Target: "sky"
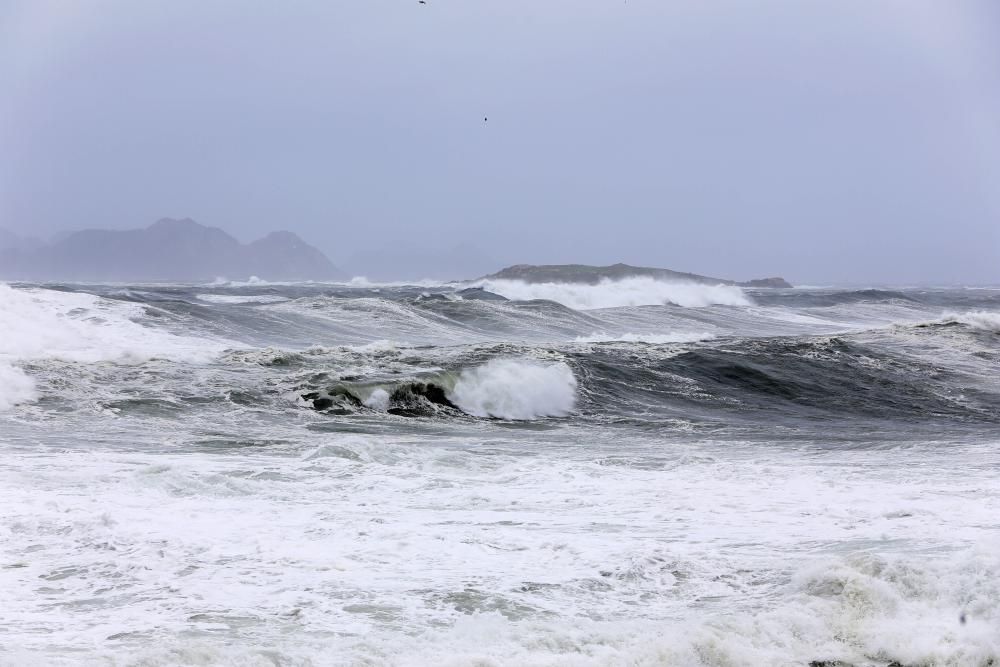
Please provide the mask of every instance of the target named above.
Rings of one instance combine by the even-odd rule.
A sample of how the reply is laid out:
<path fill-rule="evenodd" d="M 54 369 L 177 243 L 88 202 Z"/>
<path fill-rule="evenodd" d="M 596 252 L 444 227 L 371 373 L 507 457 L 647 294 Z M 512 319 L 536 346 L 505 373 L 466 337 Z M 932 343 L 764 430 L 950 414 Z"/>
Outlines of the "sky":
<path fill-rule="evenodd" d="M 162 217 L 190 217 L 249 241 L 276 229 L 293 230 L 352 273 L 376 278 L 463 277 L 514 263 L 632 263 L 739 279 L 779 274 L 797 283 L 1000 284 L 1000 3 L 990 0 L 685 1 L 681 0 L 384 0 L 267 2 L 199 0 L 0 0 L 0 227 L 44 238 L 71 228 L 141 228 Z"/>

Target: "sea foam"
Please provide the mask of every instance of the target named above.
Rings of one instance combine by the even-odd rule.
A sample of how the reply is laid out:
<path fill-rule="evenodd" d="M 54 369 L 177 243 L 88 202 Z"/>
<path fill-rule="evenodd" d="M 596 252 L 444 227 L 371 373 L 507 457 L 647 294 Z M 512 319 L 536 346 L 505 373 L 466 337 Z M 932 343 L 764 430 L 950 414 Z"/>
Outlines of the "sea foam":
<path fill-rule="evenodd" d="M 962 313 L 947 313 L 941 320 L 946 323 L 960 323 L 975 329 L 1000 333 L 1000 312 L 996 312 L 981 310 Z"/>
<path fill-rule="evenodd" d="M 668 282 L 645 277 L 635 277 L 615 281 L 605 280 L 597 284 L 559 283 L 528 283 L 516 280 L 485 280 L 476 284 L 486 290 L 514 300 L 544 299 L 554 301 L 577 310 L 582 310 L 634 306 L 671 304 L 684 307 L 704 307 L 714 305 L 745 306 L 753 304 L 740 287 L 729 285 L 712 285 L 689 282 Z"/>
<path fill-rule="evenodd" d="M 713 334 L 707 332 L 701 333 L 691 333 L 681 332 L 660 334 L 652 333 L 626 333 L 617 335 L 597 332 L 588 335 L 576 337 L 574 342 L 583 343 L 617 342 L 626 343 L 670 344 L 675 343 L 690 343 L 714 339 Z"/>
<path fill-rule="evenodd" d="M 2 328 L 0 339 L 0 410 L 37 398 L 34 380 L 17 366 L 23 362 L 51 360 L 81 363 L 113 362 L 135 363 L 154 358 L 176 359 L 195 362 L 204 362 L 213 359 L 228 346 L 222 342 L 175 335 L 163 330 L 147 327 L 136 321 L 145 315 L 141 305 L 105 299 L 91 294 L 67 292 L 37 288 L 20 290 L 0 283 L 0 321 Z"/>
<path fill-rule="evenodd" d="M 4 361 L 0 361 L 0 411 L 7 410 L 18 404 L 31 401 L 37 398 L 34 380 L 25 374 L 24 371 Z"/>
<path fill-rule="evenodd" d="M 569 366 L 562 362 L 546 364 L 532 360 L 520 359 L 494 359 L 484 365 L 463 371 L 454 385 L 450 398 L 462 411 L 473 416 L 520 420 L 528 420 L 541 417 L 564 416 L 572 410 L 575 403 L 577 382 Z"/>

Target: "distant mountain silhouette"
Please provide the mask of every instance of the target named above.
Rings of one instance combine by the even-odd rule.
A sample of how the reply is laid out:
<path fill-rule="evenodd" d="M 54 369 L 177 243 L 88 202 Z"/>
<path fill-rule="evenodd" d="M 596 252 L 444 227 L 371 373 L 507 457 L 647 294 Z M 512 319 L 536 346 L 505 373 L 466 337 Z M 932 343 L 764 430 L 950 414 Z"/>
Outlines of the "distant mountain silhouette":
<path fill-rule="evenodd" d="M 575 264 L 557 265 L 516 265 L 505 268 L 496 273 L 484 277 L 483 279 L 497 279 L 518 280 L 530 283 L 555 282 L 562 283 L 579 283 L 596 284 L 602 280 L 619 280 L 631 277 L 647 277 L 659 280 L 708 284 L 736 285 L 744 287 L 762 287 L 785 288 L 793 286 L 780 277 L 757 279 L 741 282 L 658 268 L 640 267 L 619 263 L 607 266 L 596 266 Z"/>
<path fill-rule="evenodd" d="M 219 277 L 246 279 L 253 275 L 268 280 L 336 280 L 348 277 L 333 265 L 324 254 L 291 232 L 274 232 L 261 239 L 245 245 L 219 228 L 204 226 L 190 219 L 174 219 L 164 218 L 147 228 L 121 231 L 90 229 L 62 235 L 50 244 L 34 248 L 22 248 L 11 243 L 5 251 L 0 244 L 0 278 L 29 280 L 112 281 L 209 281 Z"/>
<path fill-rule="evenodd" d="M 22 237 L 4 228 L 0 228 L 0 251 L 11 250 L 24 251 L 33 250 L 44 244 L 37 239 L 32 237 Z"/>

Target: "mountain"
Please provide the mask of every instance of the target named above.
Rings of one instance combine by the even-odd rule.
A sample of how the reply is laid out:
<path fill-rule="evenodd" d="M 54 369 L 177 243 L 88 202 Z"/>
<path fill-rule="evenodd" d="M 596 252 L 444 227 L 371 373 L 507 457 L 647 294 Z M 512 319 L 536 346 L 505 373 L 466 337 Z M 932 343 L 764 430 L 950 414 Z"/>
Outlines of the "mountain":
<path fill-rule="evenodd" d="M 122 230 L 89 229 L 62 236 L 52 243 L 32 250 L 0 253 L 0 278 L 30 280 L 110 281 L 208 281 L 220 277 L 243 280 L 255 275 L 268 280 L 335 280 L 347 277 L 320 252 L 289 231 L 275 232 L 246 246 L 219 228 L 204 226 L 190 219 L 174 219 L 164 218 L 144 229 Z"/>
<path fill-rule="evenodd" d="M 740 282 L 659 268 L 639 267 L 619 263 L 608 266 L 596 266 L 575 264 L 559 265 L 514 265 L 482 278 L 486 280 L 518 280 L 529 283 L 538 283 L 547 282 L 595 284 L 603 280 L 618 280 L 631 277 L 647 277 L 659 280 L 679 282 L 692 282 L 706 284 L 721 284 L 751 287 L 791 288 L 791 284 L 779 277 L 766 278 Z"/>
<path fill-rule="evenodd" d="M 43 245 L 41 241 L 32 237 L 22 237 L 4 228 L 0 228 L 0 251 L 9 251 L 13 250 L 20 251 L 28 251 L 33 250 Z"/>

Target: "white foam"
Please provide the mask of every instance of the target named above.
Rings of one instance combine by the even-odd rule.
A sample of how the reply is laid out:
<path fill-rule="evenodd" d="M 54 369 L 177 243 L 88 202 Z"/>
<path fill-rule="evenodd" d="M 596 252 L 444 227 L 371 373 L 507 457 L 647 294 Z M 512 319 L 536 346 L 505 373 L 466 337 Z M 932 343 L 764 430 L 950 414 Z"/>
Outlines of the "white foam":
<path fill-rule="evenodd" d="M 37 399 L 34 380 L 25 374 L 23 370 L 11 365 L 7 362 L 0 361 L 0 411 L 8 410 L 15 405 Z"/>
<path fill-rule="evenodd" d="M 390 395 L 385 389 L 377 388 L 371 394 L 363 403 L 367 407 L 374 410 L 384 412 L 389 408 Z"/>
<path fill-rule="evenodd" d="M 106 361 L 140 361 L 156 358 L 182 359 L 196 362 L 209 360 L 226 348 L 226 342 L 174 335 L 165 331 L 144 326 L 136 321 L 144 316 L 144 309 L 138 304 L 107 300 L 91 294 L 65 292 L 43 289 L 16 289 L 0 284 L 0 319 L 3 323 L 4 334 L 0 339 L 0 359 L 21 360 L 55 359 L 83 363 Z"/>
<path fill-rule="evenodd" d="M 1000 312 L 979 310 L 962 313 L 948 313 L 943 316 L 941 321 L 947 323 L 959 323 L 980 330 L 1000 333 Z"/>
<path fill-rule="evenodd" d="M 199 300 L 211 303 L 224 304 L 266 303 L 278 303 L 288 301 L 290 298 L 276 295 L 231 295 L 209 294 L 197 294 Z"/>
<path fill-rule="evenodd" d="M 576 337 L 575 342 L 582 343 L 607 342 L 643 343 L 658 344 L 683 343 L 695 342 L 714 339 L 714 335 L 710 333 L 684 333 L 680 332 L 663 334 L 645 333 L 627 333 L 619 335 L 595 332 L 589 335 Z"/>
<path fill-rule="evenodd" d="M 576 441 L 526 437 L 530 431 L 512 430 L 500 448 L 459 439 L 314 434 L 291 449 L 245 448 L 239 453 L 110 450 L 86 438 L 76 448 L 8 450 L 0 472 L 5 508 L 0 530 L 4 545 L 5 636 L 0 664 L 331 664 L 402 665 L 804 665 L 813 660 L 838 660 L 857 665 L 983 665 L 1000 656 L 1000 555 L 995 445 L 808 452 L 725 443 L 688 446 L 673 441 L 634 441 L 619 430 L 606 445 L 590 432 Z M 899 474 L 908 465 L 920 474 Z"/>
<path fill-rule="evenodd" d="M 463 411 L 474 416 L 521 420 L 528 420 L 541 417 L 564 416 L 572 410 L 575 404 L 577 382 L 570 368 L 563 362 L 544 364 L 533 360 L 521 359 L 494 359 L 479 367 L 464 370 L 459 377 L 451 393 L 450 399 Z"/>
<path fill-rule="evenodd" d="M 618 307 L 671 304 L 686 307 L 704 307 L 712 305 L 746 306 L 753 304 L 740 287 L 728 285 L 711 285 L 688 282 L 667 282 L 644 277 L 636 277 L 615 281 L 605 280 L 595 285 L 570 283 L 528 283 L 516 280 L 486 280 L 475 283 L 486 290 L 514 300 L 544 299 L 554 301 L 577 310 L 583 310 Z"/>
<path fill-rule="evenodd" d="M 214 358 L 228 346 L 225 342 L 173 335 L 165 331 L 144 326 L 135 320 L 144 316 L 144 309 L 137 304 L 107 300 L 91 294 L 41 289 L 16 289 L 0 283 L 0 386 L 0 409 L 36 398 L 34 382 L 16 365 L 21 362 L 56 360 L 83 363 L 110 362 L 135 363 L 154 358 L 178 359 L 195 362 L 205 362 Z"/>

